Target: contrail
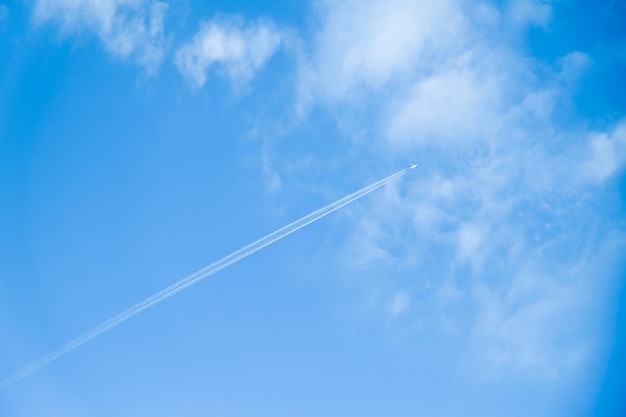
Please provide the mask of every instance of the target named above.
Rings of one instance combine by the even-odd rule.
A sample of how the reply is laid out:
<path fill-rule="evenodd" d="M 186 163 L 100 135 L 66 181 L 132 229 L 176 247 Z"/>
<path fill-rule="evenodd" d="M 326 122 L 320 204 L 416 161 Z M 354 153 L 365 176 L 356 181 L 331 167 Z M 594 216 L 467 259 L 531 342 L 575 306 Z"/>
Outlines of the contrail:
<path fill-rule="evenodd" d="M 134 316 L 227 267 L 275 242 L 324 217 L 400 177 L 407 173 L 409 169 L 404 169 L 338 200 L 299 219 L 281 228 L 234 252 L 167 287 L 90 330 L 56 350 L 46 355 L 0 382 L 0 390 L 3 390 L 91 340 Z"/>

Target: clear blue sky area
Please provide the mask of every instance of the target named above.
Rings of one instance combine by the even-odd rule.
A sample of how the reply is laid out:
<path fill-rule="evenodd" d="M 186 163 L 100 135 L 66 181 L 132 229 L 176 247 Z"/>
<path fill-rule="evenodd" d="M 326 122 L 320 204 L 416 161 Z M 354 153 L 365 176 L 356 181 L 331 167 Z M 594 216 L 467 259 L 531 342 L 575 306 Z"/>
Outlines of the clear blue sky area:
<path fill-rule="evenodd" d="M 358 0 L 330 1 L 29 0 L 0 3 L 0 382 L 0 415 L 17 417 L 130 416 L 621 416 L 626 415 L 626 32 L 626 5 L 623 1 L 547 0 Z M 138 302 L 249 243 L 325 205 L 414 164 L 419 166 L 395 181 L 125 321 L 26 375 L 20 371 Z"/>

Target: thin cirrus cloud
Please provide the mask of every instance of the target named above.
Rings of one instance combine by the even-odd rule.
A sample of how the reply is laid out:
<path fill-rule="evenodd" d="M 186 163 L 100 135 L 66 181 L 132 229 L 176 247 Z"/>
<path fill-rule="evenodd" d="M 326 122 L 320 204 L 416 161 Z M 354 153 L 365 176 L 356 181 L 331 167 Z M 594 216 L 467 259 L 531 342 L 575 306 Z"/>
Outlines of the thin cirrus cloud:
<path fill-rule="evenodd" d="M 181 74 L 195 86 L 199 88 L 205 84 L 210 69 L 214 67 L 223 72 L 228 76 L 233 84 L 239 85 L 248 83 L 276 51 L 281 43 L 281 34 L 270 21 L 258 21 L 253 23 L 245 24 L 239 19 L 233 18 L 217 18 L 209 21 L 201 22 L 199 31 L 193 36 L 191 41 L 178 49 L 175 56 L 175 62 Z"/>
<path fill-rule="evenodd" d="M 164 20 L 168 10 L 168 4 L 161 1 L 147 0 L 101 0 L 97 1 L 81 0 L 38 0 L 34 7 L 34 19 L 36 23 L 54 22 L 60 25 L 63 34 L 72 34 L 87 31 L 94 32 L 102 42 L 107 50 L 117 57 L 124 59 L 133 59 L 149 73 L 156 72 L 165 57 L 166 43 L 164 31 Z"/>
<path fill-rule="evenodd" d="M 583 370 L 596 353 L 598 330 L 585 323 L 598 312 L 611 285 L 611 265 L 616 265 L 626 237 L 610 220 L 600 224 L 589 194 L 604 199 L 601 186 L 626 164 L 624 121 L 606 127 L 605 131 L 588 131 L 582 121 L 559 122 L 555 115 L 560 105 L 570 100 L 572 88 L 594 58 L 573 50 L 554 63 L 538 61 L 519 48 L 516 40 L 531 26 L 549 27 L 552 11 L 549 1 L 515 0 L 498 6 L 457 0 L 440 1 L 370 0 L 320 3 L 320 29 L 300 65 L 297 109 L 304 113 L 316 106 L 359 113 L 367 101 L 366 114 L 354 128 L 356 134 L 365 128 L 378 134 L 372 149 L 404 159 L 408 153 L 420 154 L 425 166 L 405 188 L 393 188 L 364 211 L 344 251 L 346 266 L 372 275 L 372 293 L 382 314 L 391 314 L 399 290 L 416 306 L 403 314 L 403 322 L 414 313 L 415 329 L 440 327 L 440 337 L 463 340 L 464 349 L 457 364 L 484 375 L 515 374 L 545 380 L 564 378 Z M 405 271 L 406 281 L 389 283 L 381 279 L 387 267 Z"/>

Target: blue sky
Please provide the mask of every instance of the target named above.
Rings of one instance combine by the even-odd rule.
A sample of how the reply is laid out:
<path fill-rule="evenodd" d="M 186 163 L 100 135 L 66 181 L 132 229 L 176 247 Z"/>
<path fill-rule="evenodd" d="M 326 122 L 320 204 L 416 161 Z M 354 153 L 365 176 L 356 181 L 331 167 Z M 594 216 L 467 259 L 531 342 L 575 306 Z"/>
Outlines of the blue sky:
<path fill-rule="evenodd" d="M 151 294 L 293 220 L 418 161 L 416 171 L 137 316 L 0 392 L 0 414 L 15 416 L 319 416 L 502 416 L 616 416 L 624 414 L 626 267 L 626 83 L 626 6 L 620 1 L 522 0 L 472 2 L 461 0 L 260 1 L 38 0 L 0 3 L 0 378 L 5 378 Z"/>

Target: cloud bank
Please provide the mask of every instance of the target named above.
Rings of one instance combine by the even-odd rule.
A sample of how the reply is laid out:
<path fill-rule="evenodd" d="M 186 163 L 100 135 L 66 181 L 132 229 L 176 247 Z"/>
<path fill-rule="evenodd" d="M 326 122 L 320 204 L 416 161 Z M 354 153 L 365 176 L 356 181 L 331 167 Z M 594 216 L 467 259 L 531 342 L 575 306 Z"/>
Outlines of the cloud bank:
<path fill-rule="evenodd" d="M 586 324 L 613 283 L 611 277 L 626 239 L 616 221 L 598 222 L 598 198 L 609 208 L 617 206 L 614 196 L 603 194 L 602 187 L 624 167 L 625 120 L 607 126 L 605 131 L 590 131 L 577 120 L 559 120 L 561 109 L 569 104 L 574 86 L 594 58 L 575 50 L 553 62 L 540 62 L 526 55 L 520 41 L 529 26 L 548 27 L 553 7 L 546 1 L 512 0 L 498 7 L 488 2 L 373 0 L 336 2 L 322 1 L 318 9 L 320 29 L 300 67 L 297 109 L 305 115 L 313 107 L 331 109 L 339 114 L 356 113 L 354 131 L 372 130 L 370 149 L 406 162 L 406 154 L 423 163 L 408 187 L 387 192 L 386 199 L 365 209 L 345 252 L 352 268 L 382 278 L 386 267 L 405 272 L 403 283 L 376 281 L 380 310 L 392 316 L 412 314 L 416 329 L 438 327 L 442 337 L 461 338 L 466 348 L 459 362 L 479 373 L 496 375 L 506 372 L 542 379 L 559 378 L 581 369 L 592 359 L 598 333 Z M 411 311 L 405 311 L 398 294 L 411 301 Z"/>

